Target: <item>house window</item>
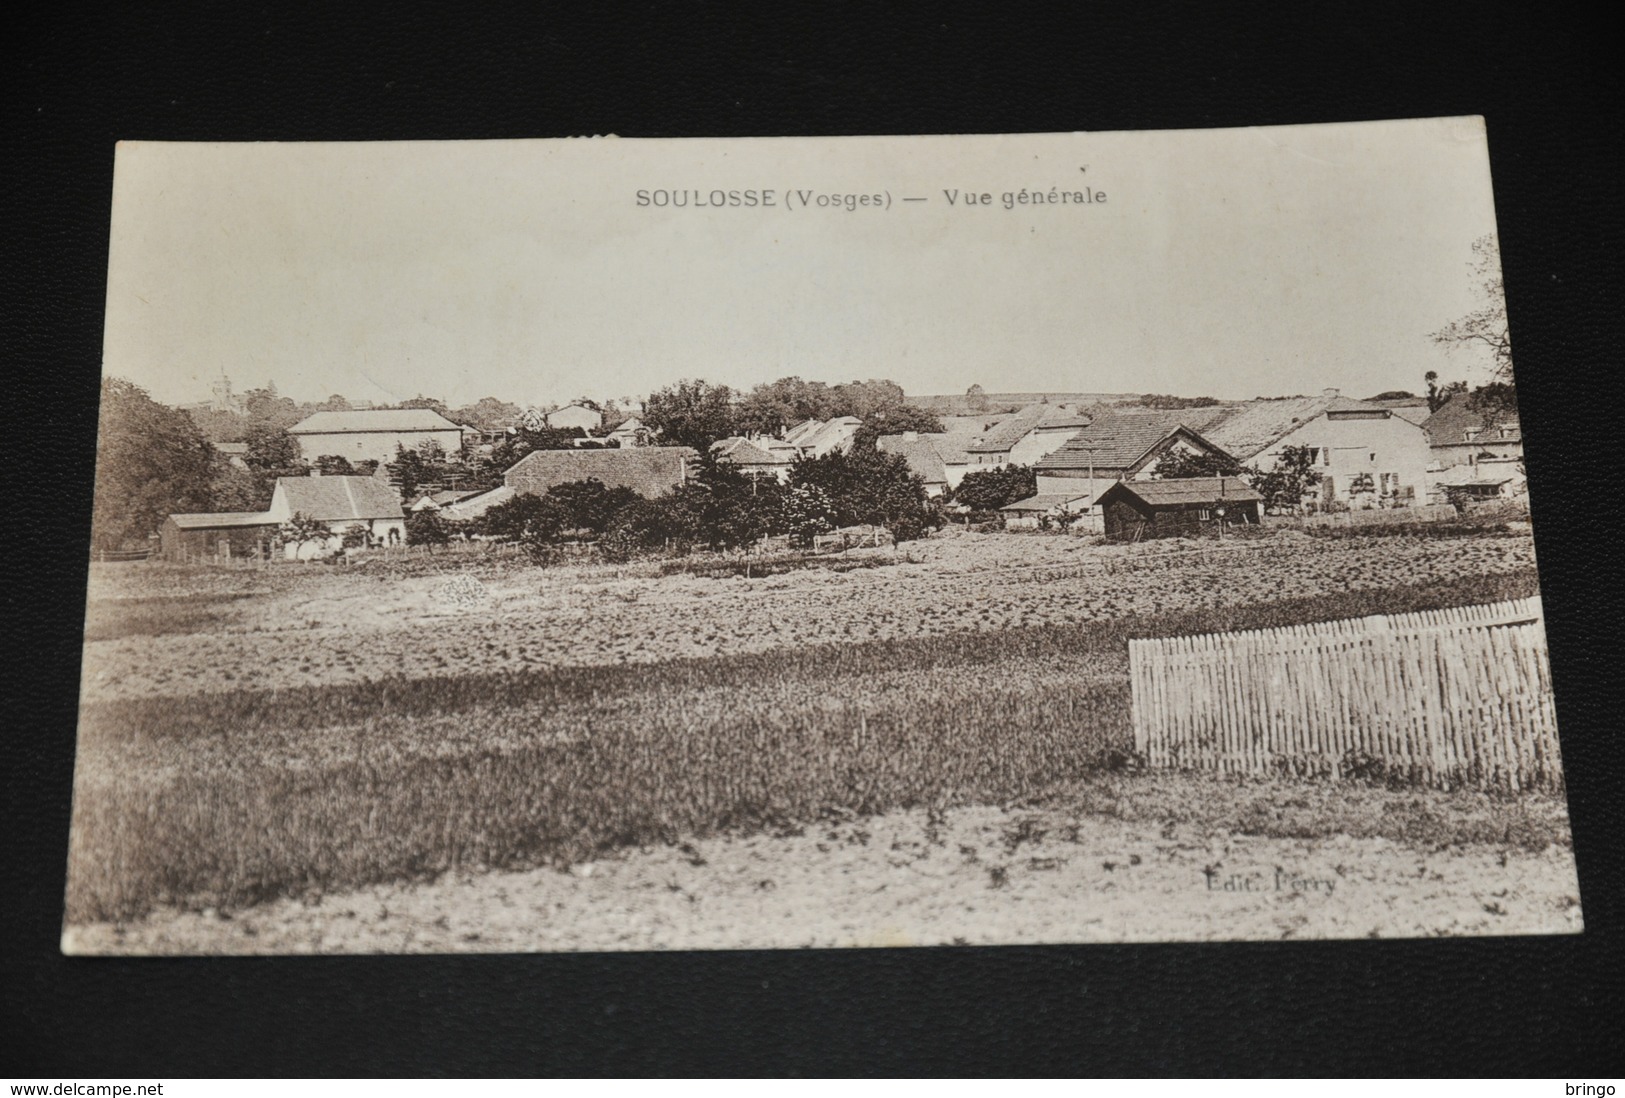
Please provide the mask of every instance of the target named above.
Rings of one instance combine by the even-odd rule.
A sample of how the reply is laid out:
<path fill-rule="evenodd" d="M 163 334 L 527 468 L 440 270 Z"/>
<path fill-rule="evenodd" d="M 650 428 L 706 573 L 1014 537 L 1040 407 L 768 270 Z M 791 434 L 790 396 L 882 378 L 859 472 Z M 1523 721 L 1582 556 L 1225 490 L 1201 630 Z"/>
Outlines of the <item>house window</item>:
<path fill-rule="evenodd" d="M 1211 519 L 1211 511 L 1207 508 L 1201 508 L 1199 511 L 1199 518 L 1204 521 Z"/>
<path fill-rule="evenodd" d="M 1481 434 L 1481 430 L 1476 428 L 1464 430 L 1464 440 L 1470 442 L 1475 440 Z"/>

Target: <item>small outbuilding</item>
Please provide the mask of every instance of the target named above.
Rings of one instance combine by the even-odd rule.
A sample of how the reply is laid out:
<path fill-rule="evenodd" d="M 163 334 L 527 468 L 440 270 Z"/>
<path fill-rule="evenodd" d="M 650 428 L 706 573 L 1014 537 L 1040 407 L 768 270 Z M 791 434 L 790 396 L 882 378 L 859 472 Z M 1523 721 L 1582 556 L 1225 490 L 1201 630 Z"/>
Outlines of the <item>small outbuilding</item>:
<path fill-rule="evenodd" d="M 170 515 L 159 528 L 160 557 L 172 561 L 211 561 L 231 559 L 268 559 L 279 523 L 267 513 L 188 513 Z"/>
<path fill-rule="evenodd" d="M 1220 524 L 1258 524 L 1262 497 L 1238 476 L 1116 482 L 1099 496 L 1106 537 L 1114 541 L 1135 541 L 1147 538 L 1196 534 Z"/>

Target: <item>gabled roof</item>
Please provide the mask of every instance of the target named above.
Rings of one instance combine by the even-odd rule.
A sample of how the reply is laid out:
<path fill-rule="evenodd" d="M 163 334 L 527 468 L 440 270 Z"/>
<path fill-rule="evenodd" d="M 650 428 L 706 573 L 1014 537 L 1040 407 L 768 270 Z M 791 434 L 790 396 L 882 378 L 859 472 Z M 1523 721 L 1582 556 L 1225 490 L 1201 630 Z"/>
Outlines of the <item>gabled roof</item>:
<path fill-rule="evenodd" d="M 649 498 L 663 494 L 685 482 L 687 464 L 698 455 L 690 447 L 636 447 L 630 448 L 536 450 L 527 455 L 507 471 L 504 483 L 518 491 L 542 494 L 555 485 L 596 478 L 607 487 L 627 487 Z"/>
<path fill-rule="evenodd" d="M 1454 395 L 1422 424 L 1431 446 L 1483 444 L 1521 441 L 1521 426 L 1517 414 L 1495 416 L 1472 408 L 1468 396 Z M 1498 429 L 1503 423 L 1512 429 L 1506 438 L 1499 437 Z M 1482 432 L 1477 438 L 1469 440 L 1466 436 L 1466 431 L 1477 429 Z"/>
<path fill-rule="evenodd" d="M 811 421 L 807 424 L 800 425 L 793 431 L 800 431 L 804 428 L 809 428 L 793 440 L 788 433 L 785 440 L 800 448 L 819 449 L 848 442 L 863 422 L 858 417 L 850 416 L 834 417 L 822 423 Z"/>
<path fill-rule="evenodd" d="M 910 438 L 897 434 L 878 437 L 875 447 L 881 452 L 903 456 L 911 471 L 921 476 L 927 485 L 947 484 L 945 460 L 936 445 L 934 435 L 920 435 Z"/>
<path fill-rule="evenodd" d="M 277 525 L 276 520 L 266 513 L 191 513 L 187 514 L 173 514 L 168 517 L 181 529 L 233 528 Z"/>
<path fill-rule="evenodd" d="M 1053 409 L 1048 404 L 1034 403 L 1005 418 L 993 426 L 967 449 L 972 453 L 998 453 L 1007 451 L 1038 426 Z"/>
<path fill-rule="evenodd" d="M 464 429 L 430 408 L 402 409 L 327 411 L 315 413 L 288 429 L 290 434 L 315 434 L 428 431 L 460 431 Z"/>
<path fill-rule="evenodd" d="M 734 436 L 717 441 L 712 445 L 711 452 L 717 459 L 745 465 L 790 464 L 800 455 L 796 448 L 776 439 L 751 440 L 741 436 Z"/>
<path fill-rule="evenodd" d="M 1172 412 L 1132 413 L 1099 417 L 1057 449 L 1038 461 L 1034 467 L 1040 471 L 1051 469 L 1086 469 L 1092 465 L 1098 471 L 1132 468 L 1173 435 L 1182 435 L 1203 449 L 1223 453 L 1224 449 L 1186 425 L 1187 411 Z"/>
<path fill-rule="evenodd" d="M 281 494 L 290 513 L 301 513 L 318 521 L 365 520 L 380 518 L 400 518 L 403 514 L 395 489 L 386 481 L 374 476 L 307 476 L 278 478 L 276 491 Z"/>
<path fill-rule="evenodd" d="M 1102 500 L 1117 493 L 1128 493 L 1153 506 L 1164 505 L 1212 504 L 1219 502 L 1246 502 L 1261 501 L 1263 497 L 1239 477 L 1226 477 L 1221 479 L 1216 477 L 1202 477 L 1161 480 L 1118 481 L 1100 495 Z"/>
<path fill-rule="evenodd" d="M 608 436 L 612 437 L 622 434 L 631 434 L 648 428 L 638 416 L 630 416 L 608 432 Z"/>

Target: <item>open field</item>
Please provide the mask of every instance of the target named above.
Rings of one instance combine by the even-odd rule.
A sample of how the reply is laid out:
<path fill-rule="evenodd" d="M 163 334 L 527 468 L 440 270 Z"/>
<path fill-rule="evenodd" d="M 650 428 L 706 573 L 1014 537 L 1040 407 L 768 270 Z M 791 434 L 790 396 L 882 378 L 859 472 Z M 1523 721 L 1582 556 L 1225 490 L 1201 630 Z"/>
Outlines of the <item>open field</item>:
<path fill-rule="evenodd" d="M 392 882 L 327 896 L 314 893 L 247 908 L 166 909 L 145 920 L 69 927 L 64 945 L 80 953 L 323 953 L 670 949 L 1431 936 L 1578 932 L 1582 924 L 1572 856 L 1549 838 L 1568 831 L 1560 799 L 1542 797 L 1513 804 L 1474 794 L 1438 795 L 1325 784 L 1234 781 L 1200 775 L 1095 775 L 1036 805 L 896 810 L 871 818 L 830 811 L 799 826 L 771 831 L 734 831 L 672 844 L 627 847 L 560 869 L 448 874 L 433 882 Z M 1344 830 L 1326 834 L 1327 818 L 1343 820 Z M 1248 890 L 1226 891 L 1227 880 L 1253 883 Z"/>
<path fill-rule="evenodd" d="M 1053 799 L 1130 760 L 1126 640 L 1433 608 L 1534 594 L 1532 547 L 1526 537 L 1318 541 L 1286 534 L 1232 547 L 1090 546 L 1070 538 L 955 535 L 906 546 L 881 567 L 743 579 L 660 578 L 657 565 L 546 569 L 466 556 L 456 572 L 292 566 L 253 570 L 111 565 L 93 575 L 68 904 L 70 924 L 132 920 L 150 911 L 222 911 L 411 883 L 456 890 L 459 875 L 495 870 L 555 872 L 625 858 L 661 858 L 696 843 L 785 843 L 790 859 L 826 855 L 798 840 L 809 822 L 835 817 L 956 820 L 977 829 L 982 812 Z M 1303 782 L 1290 828 L 1259 807 L 1209 825 L 1284 841 L 1493 846 L 1526 859 L 1568 839 L 1560 798 L 1489 803 L 1415 791 L 1405 813 L 1383 810 L 1377 831 L 1343 795 L 1321 796 Z M 1074 834 L 1090 834 L 1113 811 L 1089 796 L 1065 802 Z M 1161 828 L 1184 817 L 1167 796 L 1159 813 L 1121 822 Z M 1372 874 L 1389 874 L 1390 855 L 1377 852 Z M 694 927 L 660 940 L 693 942 Z"/>
<path fill-rule="evenodd" d="M 862 551 L 896 563 L 843 573 L 805 572 L 749 579 L 659 575 L 658 561 L 623 567 L 540 568 L 475 556 L 445 558 L 446 572 L 425 573 L 421 557 L 401 574 L 387 561 L 351 568 L 287 565 L 257 571 L 149 564 L 93 566 L 84 677 L 84 700 L 215 691 L 281 689 L 398 677 L 428 677 L 737 655 L 811 645 L 996 632 L 1013 628 L 1093 622 L 1456 580 L 1533 572 L 1533 541 L 1526 535 L 1431 540 L 1387 537 L 1323 541 L 1285 530 L 1267 538 L 1193 550 L 1186 544 L 1095 546 L 1074 538 L 953 533 L 892 549 Z M 453 575 L 478 579 L 477 598 L 450 598 L 446 584 Z M 170 599 L 181 625 L 165 627 L 163 604 L 152 599 Z"/>

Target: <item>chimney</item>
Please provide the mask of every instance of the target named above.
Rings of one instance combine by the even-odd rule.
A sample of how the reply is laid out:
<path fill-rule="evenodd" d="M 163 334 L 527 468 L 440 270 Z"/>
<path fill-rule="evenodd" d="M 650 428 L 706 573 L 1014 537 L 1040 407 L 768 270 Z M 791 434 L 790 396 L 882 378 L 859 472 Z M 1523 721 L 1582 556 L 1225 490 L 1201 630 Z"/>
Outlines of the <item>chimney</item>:
<path fill-rule="evenodd" d="M 1323 396 L 1330 398 L 1335 398 L 1340 396 L 1340 390 L 1335 387 L 1328 387 L 1323 390 Z"/>

